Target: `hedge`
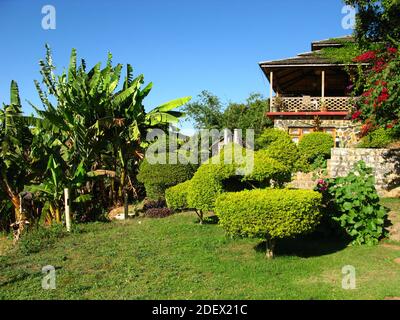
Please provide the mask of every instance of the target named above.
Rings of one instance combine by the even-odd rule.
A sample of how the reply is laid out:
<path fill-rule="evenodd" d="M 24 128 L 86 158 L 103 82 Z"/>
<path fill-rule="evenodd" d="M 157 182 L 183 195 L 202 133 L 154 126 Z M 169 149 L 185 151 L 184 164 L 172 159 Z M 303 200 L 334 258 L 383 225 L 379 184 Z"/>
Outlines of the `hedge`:
<path fill-rule="evenodd" d="M 329 159 L 331 155 L 331 150 L 334 146 L 334 141 L 332 135 L 322 132 L 314 132 L 303 136 L 299 143 L 298 147 L 300 152 L 309 162 L 309 163 L 313 163 L 317 158 L 322 157 L 325 159 Z"/>
<path fill-rule="evenodd" d="M 226 193 L 219 196 L 215 203 L 215 212 L 219 219 L 219 223 L 228 235 L 235 236 L 261 238 L 267 240 L 267 256 L 272 258 L 275 239 L 288 238 L 304 234 L 313 231 L 323 217 L 320 208 L 322 197 L 318 192 L 307 190 L 271 189 L 256 189 L 258 190 L 245 191 L 234 193 Z"/>

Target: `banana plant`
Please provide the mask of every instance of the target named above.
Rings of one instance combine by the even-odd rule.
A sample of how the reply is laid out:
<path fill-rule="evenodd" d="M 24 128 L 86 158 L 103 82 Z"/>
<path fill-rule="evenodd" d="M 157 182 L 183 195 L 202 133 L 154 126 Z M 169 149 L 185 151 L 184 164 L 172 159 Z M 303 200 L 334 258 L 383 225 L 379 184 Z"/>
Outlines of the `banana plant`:
<path fill-rule="evenodd" d="M 127 64 L 126 74 L 121 87 L 118 91 L 123 66 L 119 64 L 113 67 L 111 54 L 108 55 L 106 66 L 102 69 L 100 62 L 87 72 L 85 59 L 78 66 L 76 49 L 72 49 L 68 70 L 59 76 L 55 75 L 50 48 L 46 45 L 46 59 L 40 62 L 41 72 L 45 89 L 42 89 L 39 82 L 35 82 L 44 110 L 34 107 L 42 120 L 41 126 L 51 131 L 61 143 L 60 151 L 64 160 L 68 165 L 66 174 L 71 177 L 81 162 L 87 172 L 114 172 L 115 179 L 111 180 L 114 189 L 114 181 L 118 181 L 118 186 L 117 198 L 121 199 L 122 193 L 126 188 L 129 178 L 128 168 L 137 167 L 137 163 L 143 158 L 146 134 L 150 130 L 157 128 L 165 128 L 170 123 L 176 123 L 183 114 L 173 110 L 189 101 L 190 97 L 177 99 L 159 106 L 147 113 L 143 104 L 143 99 L 151 92 L 152 83 L 141 89 L 144 82 L 144 76 L 140 75 L 133 79 L 133 67 Z M 57 103 L 53 104 L 50 96 L 56 99 Z"/>
<path fill-rule="evenodd" d="M 26 186 L 25 190 L 35 193 L 36 198 L 41 200 L 44 205 L 44 208 L 48 208 L 48 211 L 44 210 L 43 214 L 45 214 L 45 221 L 50 224 L 54 219 L 57 223 L 61 223 L 61 214 L 64 203 L 63 201 L 64 189 L 68 188 L 71 190 L 79 189 L 85 182 L 87 178 L 87 174 L 83 167 L 83 161 L 78 167 L 70 180 L 65 175 L 60 164 L 55 159 L 53 155 L 50 155 L 47 166 L 44 180 L 38 185 L 34 185 Z M 90 195 L 78 195 L 74 201 L 75 202 L 83 202 L 91 200 Z"/>
<path fill-rule="evenodd" d="M 30 149 L 32 141 L 32 134 L 29 127 L 30 123 L 27 117 L 23 117 L 18 87 L 17 83 L 12 80 L 10 88 L 10 104 L 4 104 L 0 110 L 0 187 L 13 206 L 15 218 L 15 222 L 19 223 L 27 219 L 20 209 L 20 204 L 19 193 L 23 191 L 24 186 L 32 177 L 32 171 L 30 153 Z"/>

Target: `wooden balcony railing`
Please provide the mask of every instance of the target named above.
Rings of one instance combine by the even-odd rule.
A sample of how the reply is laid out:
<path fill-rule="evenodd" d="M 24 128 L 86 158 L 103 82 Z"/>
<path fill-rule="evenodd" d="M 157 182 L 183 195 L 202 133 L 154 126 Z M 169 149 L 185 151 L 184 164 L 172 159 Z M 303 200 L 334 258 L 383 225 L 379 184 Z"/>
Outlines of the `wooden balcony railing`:
<path fill-rule="evenodd" d="M 355 99 L 348 97 L 315 97 L 305 96 L 303 97 L 273 97 L 271 105 L 271 112 L 302 112 L 333 111 L 349 111 L 354 105 Z"/>

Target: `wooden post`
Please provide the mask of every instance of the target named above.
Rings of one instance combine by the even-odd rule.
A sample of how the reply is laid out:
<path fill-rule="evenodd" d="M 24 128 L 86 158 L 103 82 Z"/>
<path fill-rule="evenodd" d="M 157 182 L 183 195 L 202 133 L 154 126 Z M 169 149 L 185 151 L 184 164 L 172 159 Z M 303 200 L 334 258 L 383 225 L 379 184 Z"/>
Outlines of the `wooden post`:
<path fill-rule="evenodd" d="M 125 190 L 124 193 L 124 220 L 127 220 L 129 217 L 128 212 L 129 214 L 128 209 L 128 194 Z"/>
<path fill-rule="evenodd" d="M 273 112 L 273 75 L 274 75 L 272 71 L 270 73 L 270 112 Z"/>
<path fill-rule="evenodd" d="M 65 211 L 66 227 L 68 232 L 72 231 L 71 230 L 71 225 L 70 208 L 70 200 L 69 189 L 67 188 L 64 189 L 65 203 Z"/>

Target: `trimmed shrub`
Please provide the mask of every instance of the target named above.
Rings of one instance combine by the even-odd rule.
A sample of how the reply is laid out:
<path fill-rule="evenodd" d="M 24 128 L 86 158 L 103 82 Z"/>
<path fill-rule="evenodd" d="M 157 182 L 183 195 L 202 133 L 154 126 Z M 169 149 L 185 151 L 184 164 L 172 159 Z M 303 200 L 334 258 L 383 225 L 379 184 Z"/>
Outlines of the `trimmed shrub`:
<path fill-rule="evenodd" d="M 287 238 L 305 234 L 313 231 L 320 222 L 322 215 L 319 209 L 320 208 L 322 196 L 318 192 L 307 190 L 269 189 L 259 190 L 244 191 L 236 193 L 228 193 L 220 195 L 217 199 L 215 205 L 215 212 L 219 219 L 219 223 L 228 235 L 234 236 L 259 238 L 267 240 L 267 257 L 272 258 L 273 256 L 274 243 L 276 239 Z"/>
<path fill-rule="evenodd" d="M 165 197 L 165 190 L 170 187 L 191 179 L 196 169 L 194 165 L 190 164 L 150 164 L 146 159 L 141 163 L 137 177 L 138 181 L 144 184 L 147 197 L 154 200 Z"/>
<path fill-rule="evenodd" d="M 256 149 L 258 150 L 262 149 L 266 149 L 273 143 L 279 141 L 291 141 L 291 139 L 288 133 L 283 130 L 275 128 L 270 128 L 265 130 L 264 130 L 262 134 L 256 139 Z"/>
<path fill-rule="evenodd" d="M 298 148 L 301 154 L 312 164 L 318 157 L 322 157 L 325 159 L 329 159 L 331 155 L 331 150 L 334 146 L 334 141 L 332 135 L 322 132 L 313 132 L 302 137 L 299 143 Z"/>
<path fill-rule="evenodd" d="M 386 147 L 395 140 L 394 133 L 391 129 L 380 128 L 376 130 L 371 132 L 366 136 L 362 138 L 358 145 L 359 148 L 384 148 Z"/>
<path fill-rule="evenodd" d="M 191 181 L 189 180 L 187 181 L 172 187 L 168 188 L 165 193 L 165 196 L 168 207 L 173 210 L 182 210 L 189 209 L 188 203 L 187 201 L 187 197 L 189 190 L 191 187 Z"/>
<path fill-rule="evenodd" d="M 232 156 L 233 147 L 229 145 L 220 153 L 219 158 L 212 158 L 209 163 L 203 164 L 194 175 L 186 192 L 187 198 L 187 207 L 195 209 L 199 216 L 201 221 L 204 212 L 213 211 L 215 202 L 217 196 L 225 192 L 236 191 L 241 191 L 247 188 L 264 187 L 274 185 L 282 186 L 286 182 L 290 181 L 291 177 L 291 172 L 286 166 L 275 160 L 268 157 L 266 150 L 261 150 L 256 152 L 239 147 L 236 151 L 243 158 L 231 157 L 239 162 L 232 164 L 225 164 L 228 154 Z M 181 202 L 177 205 L 171 202 L 171 207 L 177 207 L 182 206 Z M 249 161 L 253 161 L 254 156 L 254 166 L 252 167 Z M 253 170 L 247 172 L 245 168 Z M 179 187 L 177 192 L 179 193 Z"/>
<path fill-rule="evenodd" d="M 299 151 L 296 144 L 292 140 L 288 133 L 282 130 L 273 128 L 265 130 L 256 141 L 256 145 L 257 149 L 261 149 L 266 151 L 266 156 L 267 156 L 280 162 L 288 167 L 290 171 L 294 171 L 299 158 Z"/>
<path fill-rule="evenodd" d="M 251 173 L 243 177 L 242 181 L 255 182 L 261 187 L 266 187 L 270 186 L 274 183 L 278 186 L 282 186 L 286 182 L 291 182 L 291 171 L 287 166 L 276 160 L 269 157 L 269 152 L 266 150 L 259 150 L 254 153 L 254 167 Z"/>
<path fill-rule="evenodd" d="M 187 196 L 188 207 L 199 210 L 201 215 L 204 212 L 212 211 L 214 208 L 214 203 L 217 196 L 225 191 L 223 181 L 236 175 L 236 169 L 234 165 L 210 164 L 205 164 L 200 167 L 191 180 L 191 186 L 188 191 Z"/>
<path fill-rule="evenodd" d="M 149 209 L 145 212 L 145 216 L 149 218 L 164 218 L 169 216 L 173 214 L 172 210 L 168 208 L 151 208 L 153 209 Z"/>

